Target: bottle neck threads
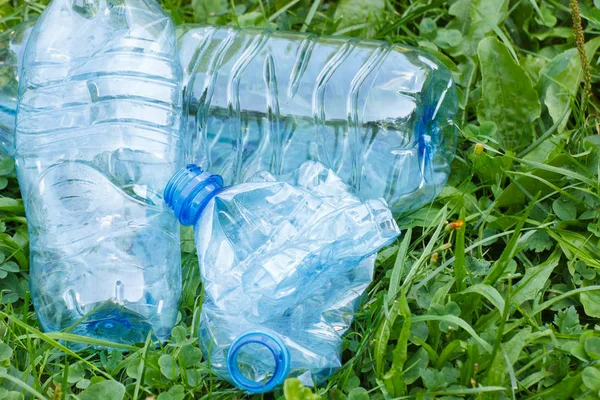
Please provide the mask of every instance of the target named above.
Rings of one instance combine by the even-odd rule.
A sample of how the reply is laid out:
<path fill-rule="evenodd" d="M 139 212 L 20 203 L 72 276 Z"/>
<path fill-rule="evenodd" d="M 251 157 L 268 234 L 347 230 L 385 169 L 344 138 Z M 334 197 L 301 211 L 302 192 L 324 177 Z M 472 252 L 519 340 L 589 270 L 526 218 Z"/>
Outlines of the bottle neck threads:
<path fill-rule="evenodd" d="M 186 167 L 177 171 L 169 181 L 164 191 L 164 199 L 167 205 L 174 211 L 175 215 L 182 225 L 195 225 L 209 201 L 223 189 L 223 180 L 221 176 L 203 171 L 201 167 L 191 164 Z"/>

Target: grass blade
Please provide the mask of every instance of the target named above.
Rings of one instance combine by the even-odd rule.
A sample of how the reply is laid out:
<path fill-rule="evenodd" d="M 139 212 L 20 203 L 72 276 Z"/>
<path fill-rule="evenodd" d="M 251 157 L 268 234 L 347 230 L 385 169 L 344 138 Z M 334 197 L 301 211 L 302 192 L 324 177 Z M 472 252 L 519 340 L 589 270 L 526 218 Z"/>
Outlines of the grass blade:
<path fill-rule="evenodd" d="M 411 243 L 412 233 L 412 228 L 408 228 L 404 234 L 404 237 L 400 245 L 391 275 L 390 280 L 386 302 L 386 309 L 389 302 L 394 300 L 398 291 L 400 287 L 400 279 L 404 273 L 408 250 L 409 244 Z"/>
<path fill-rule="evenodd" d="M 521 216 L 511 237 L 508 243 L 497 262 L 495 264 L 485 279 L 483 283 L 489 285 L 494 285 L 499 278 L 504 274 L 509 262 L 514 256 L 521 231 L 531 211 L 535 205 L 537 200 L 537 195 L 526 209 L 522 216 Z"/>
<path fill-rule="evenodd" d="M 321 3 L 321 0 L 314 0 L 305 20 L 300 32 L 306 32 L 312 21 Z"/>
<path fill-rule="evenodd" d="M 12 382 L 25 390 L 35 397 L 42 400 L 47 400 L 47 398 L 26 383 L 20 380 L 15 377 L 2 372 L 0 372 L 0 378 L 5 379 Z"/>
<path fill-rule="evenodd" d="M 455 258 L 454 265 L 454 274 L 457 292 L 461 292 L 465 290 L 466 286 L 466 275 L 467 277 L 465 258 L 465 233 L 466 227 L 465 220 L 466 210 L 463 208 L 460 213 L 459 220 L 463 223 L 457 231 L 456 240 L 454 251 Z"/>

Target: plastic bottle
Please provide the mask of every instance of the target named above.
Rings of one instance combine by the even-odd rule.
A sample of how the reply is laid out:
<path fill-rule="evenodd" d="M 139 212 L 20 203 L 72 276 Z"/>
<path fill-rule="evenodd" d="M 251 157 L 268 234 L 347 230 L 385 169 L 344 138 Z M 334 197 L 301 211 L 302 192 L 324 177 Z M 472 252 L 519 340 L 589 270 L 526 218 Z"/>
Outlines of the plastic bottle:
<path fill-rule="evenodd" d="M 276 174 L 289 172 L 308 159 L 317 160 L 332 168 L 366 198 L 383 196 L 396 214 L 415 209 L 435 198 L 444 185 L 455 150 L 456 129 L 453 123 L 458 107 L 456 92 L 448 71 L 441 63 L 427 53 L 402 45 L 337 37 L 318 38 L 306 34 L 192 25 L 177 26 L 184 75 L 183 86 L 187 86 L 185 104 L 187 117 L 186 159 L 221 174 L 228 184 L 240 183 L 259 170 L 268 170 Z M 8 129 L 2 134 L 8 138 Z M 0 97 L 5 97 L 1 87 Z"/>
<path fill-rule="evenodd" d="M 194 226 L 201 275 L 204 283 L 204 300 L 199 331 L 200 346 L 213 370 L 245 391 L 258 393 L 272 390 L 288 376 L 297 376 L 307 385 L 321 382 L 341 365 L 341 337 L 350 325 L 360 296 L 371 282 L 376 253 L 379 249 L 395 240 L 399 233 L 395 220 L 383 199 L 361 202 L 333 172 L 316 162 L 307 161 L 291 174 L 277 179 L 268 172 L 259 173 L 246 183 L 224 188 L 221 176 L 211 174 L 194 165 L 177 172 L 166 187 L 164 197 L 182 224 Z"/>
<path fill-rule="evenodd" d="M 242 182 L 258 171 L 267 170 L 277 174 L 289 173 L 306 160 L 316 160 L 331 168 L 365 198 L 385 197 L 393 212 L 398 213 L 417 208 L 433 199 L 445 185 L 455 150 L 456 128 L 453 122 L 458 108 L 456 90 L 448 70 L 432 56 L 409 46 L 341 37 L 316 37 L 308 34 L 225 27 L 185 25 L 178 28 L 181 58 L 187 83 L 185 102 L 187 119 L 186 156 L 205 169 L 221 175 L 227 184 Z"/>
<path fill-rule="evenodd" d="M 32 300 L 42 327 L 47 331 L 67 329 L 72 333 L 122 343 L 144 342 L 151 330 L 156 339 L 164 339 L 169 335 L 176 318 L 181 288 L 179 225 L 164 203 L 161 194 L 169 178 L 181 165 L 179 131 L 182 106 L 181 69 L 172 21 L 154 0 L 54 0 L 45 10 L 32 32 L 26 50 L 20 82 L 16 137 L 16 166 L 28 220 L 30 244 Z"/>
<path fill-rule="evenodd" d="M 25 46 L 36 20 L 34 19 L 17 25 L 11 30 L 0 33 L 0 152 L 10 157 L 14 157 L 14 144 L 16 112 L 18 96 L 18 79 L 23 57 Z"/>

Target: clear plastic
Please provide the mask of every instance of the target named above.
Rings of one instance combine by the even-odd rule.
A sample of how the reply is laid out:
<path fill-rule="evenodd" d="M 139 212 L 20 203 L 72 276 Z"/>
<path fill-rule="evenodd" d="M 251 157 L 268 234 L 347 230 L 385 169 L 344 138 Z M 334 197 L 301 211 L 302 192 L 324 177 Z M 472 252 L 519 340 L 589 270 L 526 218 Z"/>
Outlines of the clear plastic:
<path fill-rule="evenodd" d="M 290 173 L 306 160 L 319 161 L 334 171 L 365 199 L 384 197 L 394 213 L 399 213 L 415 209 L 432 200 L 442 189 L 447 179 L 454 154 L 457 131 L 453 121 L 458 108 L 456 90 L 448 70 L 431 55 L 406 45 L 339 37 L 318 37 L 308 34 L 227 27 L 186 25 L 178 27 L 180 54 L 187 86 L 185 102 L 187 119 L 186 158 L 206 169 L 222 176 L 226 184 L 242 183 L 258 171 L 267 170 L 277 175 Z"/>
<path fill-rule="evenodd" d="M 11 29 L 0 34 L 0 152 L 10 157 L 14 157 L 15 126 L 18 95 L 18 80 L 24 53 L 25 46 L 35 23 L 35 19 L 20 24 Z"/>
<path fill-rule="evenodd" d="M 307 160 L 317 160 L 332 168 L 366 198 L 385 197 L 395 214 L 415 209 L 435 198 L 445 183 L 455 150 L 456 128 L 453 122 L 458 108 L 456 91 L 448 70 L 438 61 L 426 53 L 404 45 L 336 37 L 316 37 L 306 34 L 192 25 L 177 26 L 181 61 L 184 68 L 183 87 L 187 86 L 185 104 L 187 118 L 186 159 L 222 175 L 228 184 L 241 183 L 258 171 L 268 170 L 276 174 L 288 173 Z M 0 103 L 8 113 L 1 116 L 3 152 L 10 155 L 10 116 L 15 107 L 16 80 L 7 78 L 0 88 Z M 8 47 L 11 36 L 5 35 L 0 41 L 0 61 L 4 72 L 15 69 L 18 58 L 2 50 Z M 12 40 L 10 46 L 18 50 L 21 40 Z M 27 32 L 27 26 L 18 26 L 14 32 Z"/>
<path fill-rule="evenodd" d="M 32 300 L 42 327 L 47 331 L 67 329 L 73 333 L 121 343 L 144 342 L 151 329 L 155 338 L 166 339 L 175 323 L 181 290 L 179 224 L 164 204 L 161 194 L 169 178 L 181 165 L 181 151 L 182 73 L 172 21 L 154 0 L 54 0 L 45 10 L 32 32 L 26 48 L 20 82 L 16 135 L 16 166 L 28 220 L 30 243 Z"/>
<path fill-rule="evenodd" d="M 199 331 L 200 345 L 213 370 L 246 391 L 256 393 L 272 390 L 288 376 L 297 376 L 307 385 L 321 382 L 341 366 L 341 337 L 349 327 L 361 296 L 372 280 L 376 252 L 396 239 L 399 234 L 398 227 L 384 200 L 372 199 L 362 202 L 339 177 L 319 163 L 307 161 L 289 175 L 276 178 L 268 172 L 258 173 L 246 183 L 224 188 L 221 176 L 211 174 L 194 165 L 180 171 L 173 177 L 165 190 L 164 198 L 183 224 L 194 225 L 200 270 L 204 285 L 204 300 Z"/>

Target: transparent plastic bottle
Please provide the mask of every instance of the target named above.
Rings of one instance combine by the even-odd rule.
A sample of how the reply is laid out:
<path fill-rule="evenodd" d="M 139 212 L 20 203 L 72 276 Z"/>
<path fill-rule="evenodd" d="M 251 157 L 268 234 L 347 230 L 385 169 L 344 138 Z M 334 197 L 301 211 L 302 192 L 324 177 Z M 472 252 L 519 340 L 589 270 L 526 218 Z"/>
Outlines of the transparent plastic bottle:
<path fill-rule="evenodd" d="M 186 160 L 221 174 L 228 184 L 240 183 L 260 170 L 268 170 L 276 174 L 289 172 L 307 160 L 318 160 L 333 169 L 366 198 L 383 196 L 396 214 L 413 210 L 432 200 L 445 184 L 455 149 L 456 129 L 453 122 L 458 108 L 456 91 L 448 70 L 431 55 L 408 46 L 340 37 L 316 37 L 306 34 L 196 25 L 182 25 L 177 27 L 181 61 L 184 68 L 183 85 L 186 89 L 185 108 L 187 116 L 187 131 L 185 143 Z M 10 143 L 10 119 L 2 118 L 4 143 Z M 1 86 L 0 97 L 10 111 L 15 105 Z M 4 60 L 0 51 L 0 63 L 10 64 L 12 59 Z M 0 49 L 9 44 L 0 38 Z M 2 151 L 10 156 L 10 146 Z M 14 86 L 6 92 L 16 91 L 16 80 Z"/>
<path fill-rule="evenodd" d="M 307 161 L 289 175 L 276 178 L 268 172 L 261 172 L 244 183 L 224 188 L 222 178 L 193 165 L 176 173 L 165 189 L 164 198 L 182 224 L 194 226 L 201 275 L 204 283 L 204 300 L 199 331 L 200 346 L 214 371 L 248 392 L 258 393 L 272 390 L 288 376 L 297 376 L 307 385 L 321 382 L 341 366 L 341 337 L 348 328 L 360 297 L 371 282 L 376 253 L 382 247 L 394 241 L 399 234 L 398 227 L 383 198 L 361 202 L 333 172 L 317 162 Z"/>
<path fill-rule="evenodd" d="M 317 160 L 333 170 L 365 199 L 384 197 L 395 214 L 415 209 L 432 200 L 441 190 L 447 179 L 455 150 L 456 132 L 454 121 L 458 107 L 456 90 L 448 70 L 430 54 L 405 45 L 341 37 L 318 37 L 308 34 L 227 27 L 185 25 L 178 27 L 180 54 L 187 84 L 184 113 L 187 117 L 186 159 L 222 176 L 226 184 L 243 182 L 258 171 L 266 170 L 278 174 L 288 173 L 307 160 Z"/>
<path fill-rule="evenodd" d="M 181 165 L 181 142 L 179 133 L 182 105 L 181 71 L 173 23 L 154 0 L 54 0 L 45 10 L 32 32 L 26 49 L 20 83 L 16 135 L 16 165 L 29 225 L 32 299 L 42 327 L 48 331 L 68 329 L 73 333 L 123 343 L 144 342 L 151 329 L 156 338 L 164 339 L 169 335 L 176 318 L 181 289 L 179 224 L 162 200 L 162 192 L 169 178 Z"/>

